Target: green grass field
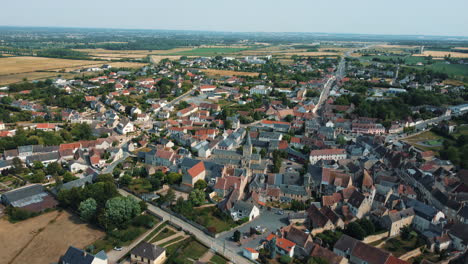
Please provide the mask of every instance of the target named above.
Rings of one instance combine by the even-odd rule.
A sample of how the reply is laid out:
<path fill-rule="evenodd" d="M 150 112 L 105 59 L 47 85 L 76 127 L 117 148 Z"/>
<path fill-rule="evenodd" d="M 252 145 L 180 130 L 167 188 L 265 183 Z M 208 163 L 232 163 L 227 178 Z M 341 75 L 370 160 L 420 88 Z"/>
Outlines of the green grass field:
<path fill-rule="evenodd" d="M 437 62 L 439 63 L 433 63 L 435 64 L 424 66 L 434 71 L 445 73 L 449 75 L 461 76 L 465 76 L 468 75 L 468 65 L 458 64 L 446 64 L 442 62 Z"/>
<path fill-rule="evenodd" d="M 189 56 L 212 56 L 230 54 L 246 50 L 249 48 L 231 48 L 223 47 L 221 48 L 195 48 L 191 50 L 182 51 L 174 53 L 168 54 L 168 55 Z"/>
<path fill-rule="evenodd" d="M 425 64 L 427 61 L 426 57 L 403 56 L 401 56 L 393 55 L 391 56 L 364 56 L 360 57 L 360 60 L 364 62 L 369 62 L 373 60 L 371 59 L 377 58 L 385 62 L 386 61 L 395 60 L 396 62 L 399 58 L 400 59 L 404 60 L 404 63 L 408 65 L 415 65 L 419 62 L 421 62 Z"/>
<path fill-rule="evenodd" d="M 165 228 L 155 237 L 149 242 L 151 243 L 155 243 L 153 242 L 159 241 L 166 238 L 171 236 L 175 234 L 176 233 L 172 230 L 167 228 Z"/>

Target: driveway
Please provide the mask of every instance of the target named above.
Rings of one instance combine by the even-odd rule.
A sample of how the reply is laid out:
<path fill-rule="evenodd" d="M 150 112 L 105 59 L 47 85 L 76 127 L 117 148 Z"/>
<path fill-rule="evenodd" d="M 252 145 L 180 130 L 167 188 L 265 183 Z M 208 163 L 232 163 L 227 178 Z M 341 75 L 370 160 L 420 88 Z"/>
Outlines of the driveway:
<path fill-rule="evenodd" d="M 223 234 L 216 239 L 222 243 L 228 245 L 232 248 L 237 248 L 237 253 L 241 254 L 243 248 L 248 247 L 256 248 L 260 243 L 260 241 L 264 239 L 271 233 L 276 231 L 282 227 L 288 225 L 287 214 L 288 216 L 288 211 L 284 211 L 284 215 L 279 215 L 276 213 L 277 209 L 273 209 L 270 211 L 264 208 L 261 212 L 260 216 L 255 219 L 251 222 L 243 226 L 233 229 L 228 232 Z M 254 238 L 248 238 L 242 241 L 242 245 L 239 247 L 237 243 L 233 242 L 231 238 L 236 230 L 240 231 L 242 235 L 240 236 L 248 235 L 250 231 L 250 227 L 255 227 L 260 226 L 267 229 L 265 233 Z"/>

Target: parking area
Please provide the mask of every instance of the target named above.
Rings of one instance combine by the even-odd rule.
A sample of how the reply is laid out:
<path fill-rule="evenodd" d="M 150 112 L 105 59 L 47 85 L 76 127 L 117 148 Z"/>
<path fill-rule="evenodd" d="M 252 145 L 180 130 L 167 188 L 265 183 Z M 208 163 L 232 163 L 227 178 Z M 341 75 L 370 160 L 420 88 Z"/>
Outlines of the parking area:
<path fill-rule="evenodd" d="M 272 232 L 276 231 L 282 227 L 288 225 L 287 214 L 288 216 L 289 211 L 284 210 L 282 215 L 278 214 L 278 209 L 272 209 L 269 211 L 266 209 L 262 209 L 260 216 L 255 219 L 251 222 L 243 226 L 233 229 L 228 232 L 217 238 L 221 243 L 224 243 L 232 249 L 241 254 L 242 248 L 249 247 L 256 248 L 265 237 Z M 248 236 L 251 227 L 261 226 L 262 228 L 266 228 L 266 230 L 263 234 L 250 237 L 244 239 L 244 236 Z M 231 239 L 233 235 L 236 230 L 239 230 L 241 233 L 241 247 L 235 242 Z"/>

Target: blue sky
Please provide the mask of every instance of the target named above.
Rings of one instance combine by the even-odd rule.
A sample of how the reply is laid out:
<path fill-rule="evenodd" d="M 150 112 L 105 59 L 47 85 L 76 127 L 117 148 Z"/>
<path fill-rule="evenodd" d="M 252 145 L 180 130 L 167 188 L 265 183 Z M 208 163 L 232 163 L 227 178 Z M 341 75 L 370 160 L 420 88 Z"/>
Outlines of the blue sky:
<path fill-rule="evenodd" d="M 267 32 L 317 32 L 340 33 L 391 34 L 468 36 L 468 0 L 321 0 L 188 0 L 81 0 L 77 1 L 61 0 L 16 0 L 14 1 L 2 1 L 1 7 L 3 11 L 0 17 L 0 25 L 9 26 L 45 26 L 78 27 L 132 28 L 147 29 L 204 30 L 250 32 L 256 31 Z"/>

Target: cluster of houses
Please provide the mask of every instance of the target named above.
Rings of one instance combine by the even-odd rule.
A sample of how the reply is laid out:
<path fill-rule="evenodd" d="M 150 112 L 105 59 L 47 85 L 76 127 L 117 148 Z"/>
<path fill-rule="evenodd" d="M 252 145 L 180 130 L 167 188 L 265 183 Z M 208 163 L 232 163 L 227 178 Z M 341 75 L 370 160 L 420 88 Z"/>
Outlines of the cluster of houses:
<path fill-rule="evenodd" d="M 118 138 L 109 137 L 107 138 L 99 138 L 95 140 L 80 141 L 71 143 L 67 143 L 54 146 L 33 145 L 21 146 L 15 149 L 7 150 L 3 152 L 2 159 L 0 163 L 0 171 L 12 168 L 14 159 L 19 158 L 26 165 L 32 167 L 37 161 L 46 166 L 51 163 L 56 162 L 66 164 L 71 172 L 85 172 L 88 168 L 97 169 L 102 169 L 108 164 L 123 157 L 123 152 L 122 148 L 113 146 L 115 142 L 120 142 Z"/>

